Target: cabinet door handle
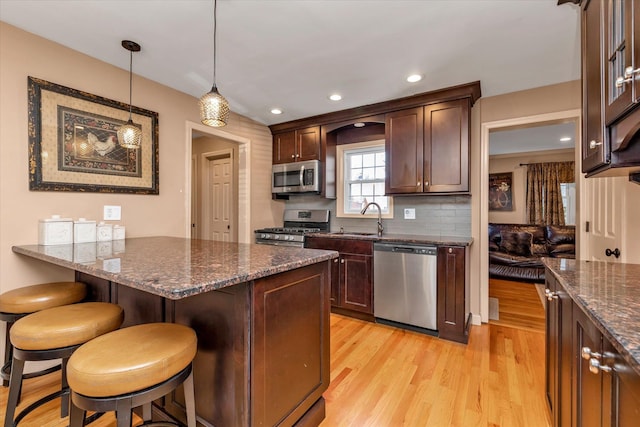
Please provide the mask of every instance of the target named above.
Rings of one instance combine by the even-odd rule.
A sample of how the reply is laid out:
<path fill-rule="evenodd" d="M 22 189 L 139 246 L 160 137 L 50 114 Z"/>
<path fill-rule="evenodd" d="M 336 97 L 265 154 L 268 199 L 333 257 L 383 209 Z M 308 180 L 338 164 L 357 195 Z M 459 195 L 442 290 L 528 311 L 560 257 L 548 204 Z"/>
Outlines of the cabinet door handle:
<path fill-rule="evenodd" d="M 417 187 L 421 186 L 420 185 L 420 182 L 417 182 Z"/>
<path fill-rule="evenodd" d="M 291 158 L 295 158 L 295 155 L 293 154 L 292 153 Z"/>
<path fill-rule="evenodd" d="M 611 372 L 612 368 L 606 365 L 601 364 L 599 359 L 593 358 L 589 360 L 589 371 L 594 374 L 598 374 L 600 371 L 605 372 Z"/>
<path fill-rule="evenodd" d="M 424 184 L 425 187 L 428 187 L 429 183 L 429 181 L 425 181 Z"/>
<path fill-rule="evenodd" d="M 337 257 L 336 260 L 335 258 L 333 262 L 335 263 L 339 262 L 338 261 Z"/>
<path fill-rule="evenodd" d="M 636 73 L 640 72 L 640 68 L 636 69 L 633 68 L 633 66 L 630 66 L 625 68 L 623 76 L 619 76 L 615 81 L 615 86 L 619 88 L 623 86 L 624 84 L 633 82 Z"/>
<path fill-rule="evenodd" d="M 602 145 L 602 142 L 596 142 L 595 140 L 591 140 L 589 144 L 589 148 L 591 149 L 595 149 L 598 146 Z"/>
<path fill-rule="evenodd" d="M 593 352 L 589 347 L 586 346 L 581 348 L 581 357 L 586 360 L 597 359 L 601 358 L 601 354 L 597 352 Z"/>
<path fill-rule="evenodd" d="M 547 288 L 544 292 L 545 292 L 545 295 L 548 301 L 553 301 L 554 299 L 558 299 L 558 296 L 556 292 L 549 291 L 551 290 Z"/>
<path fill-rule="evenodd" d="M 342 264 L 344 264 L 344 259 L 341 259 L 340 262 Z"/>
<path fill-rule="evenodd" d="M 453 249 L 452 248 L 448 248 L 448 253 L 452 253 L 453 251 Z"/>

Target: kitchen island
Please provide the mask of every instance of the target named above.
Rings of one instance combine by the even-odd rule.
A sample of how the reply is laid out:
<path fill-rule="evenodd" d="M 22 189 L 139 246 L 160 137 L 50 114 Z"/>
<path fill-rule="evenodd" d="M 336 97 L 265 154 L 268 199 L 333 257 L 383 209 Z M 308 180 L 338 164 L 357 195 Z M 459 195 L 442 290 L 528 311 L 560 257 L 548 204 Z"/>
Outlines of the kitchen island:
<path fill-rule="evenodd" d="M 198 336 L 198 353 L 194 362 L 196 410 L 201 425 L 230 426 L 317 426 L 324 417 L 324 400 L 322 396 L 329 383 L 329 306 L 330 261 L 338 256 L 337 252 L 276 246 L 230 243 L 169 237 L 147 237 L 117 241 L 48 246 L 36 245 L 14 246 L 13 252 L 74 270 L 77 279 L 89 285 L 89 300 L 113 302 L 122 306 L 125 312 L 125 326 L 158 321 L 184 324 L 194 328 Z M 164 398 L 154 412 L 160 420 L 168 415 L 185 421 L 183 395 L 179 390 Z"/>

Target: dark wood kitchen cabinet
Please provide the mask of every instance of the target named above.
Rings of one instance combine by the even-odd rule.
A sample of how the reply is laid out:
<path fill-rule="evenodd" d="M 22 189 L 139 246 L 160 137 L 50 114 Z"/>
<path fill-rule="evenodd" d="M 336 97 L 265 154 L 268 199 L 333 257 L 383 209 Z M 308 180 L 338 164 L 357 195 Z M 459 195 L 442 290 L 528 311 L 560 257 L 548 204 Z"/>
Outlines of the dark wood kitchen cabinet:
<path fill-rule="evenodd" d="M 574 385 L 574 409 L 575 415 L 574 426 L 579 427 L 591 426 L 616 427 L 637 426 L 640 419 L 640 377 L 626 362 L 611 343 L 578 305 L 574 305 L 573 311 L 574 323 L 574 357 L 575 363 L 573 367 Z"/>
<path fill-rule="evenodd" d="M 440 246 L 437 252 L 437 325 L 440 338 L 467 343 L 470 324 L 470 314 L 468 292 L 469 281 L 467 276 L 469 271 L 468 264 L 469 260 L 467 247 Z"/>
<path fill-rule="evenodd" d="M 339 252 L 339 258 L 332 260 L 331 281 L 331 305 L 334 312 L 366 320 L 373 321 L 373 242 L 365 240 L 344 239 L 310 236 L 305 239 L 305 247 L 319 249 L 334 250 Z"/>
<path fill-rule="evenodd" d="M 470 100 L 465 98 L 387 113 L 385 127 L 386 151 L 387 155 L 385 188 L 386 194 L 467 194 L 469 190 L 469 154 Z"/>
<path fill-rule="evenodd" d="M 293 130 L 276 134 L 273 137 L 273 153 L 272 160 L 273 164 L 286 163 L 311 160 L 319 160 L 321 155 L 320 142 L 320 130 L 319 126 L 315 126 L 306 128 Z"/>
<path fill-rule="evenodd" d="M 545 292 L 546 298 L 546 331 L 545 340 L 546 344 L 545 363 L 546 372 L 545 391 L 551 415 L 552 422 L 555 427 L 571 425 L 571 371 L 573 350 L 572 345 L 572 300 L 555 278 L 551 274 L 547 274 Z"/>
<path fill-rule="evenodd" d="M 582 5 L 582 78 L 583 106 L 582 170 L 588 176 L 618 176 L 640 172 L 640 0 L 560 0 L 560 4 L 571 1 Z"/>

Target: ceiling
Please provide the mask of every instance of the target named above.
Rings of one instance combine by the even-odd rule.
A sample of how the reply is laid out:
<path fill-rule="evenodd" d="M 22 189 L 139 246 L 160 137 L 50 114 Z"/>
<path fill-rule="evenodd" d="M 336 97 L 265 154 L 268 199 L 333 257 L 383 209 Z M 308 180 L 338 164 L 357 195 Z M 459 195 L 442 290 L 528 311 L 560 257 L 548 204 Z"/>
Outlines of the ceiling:
<path fill-rule="evenodd" d="M 571 4 L 558 6 L 556 0 L 219 0 L 217 10 L 217 87 L 230 103 L 233 111 L 268 125 L 393 99 L 479 80 L 484 97 L 573 80 L 580 79 L 579 8 Z M 134 73 L 198 98 L 212 87 L 213 71 L 213 9 L 211 0 L 0 0 L 0 20 L 127 70 L 129 66 L 129 53 L 120 46 L 121 39 L 137 41 L 143 49 L 133 57 Z M 405 78 L 412 73 L 422 74 L 423 80 L 409 84 Z M 335 91 L 344 97 L 340 102 L 330 101 L 327 96 Z M 274 107 L 282 108 L 284 114 L 274 115 L 269 112 Z"/>
<path fill-rule="evenodd" d="M 533 125 L 491 130 L 489 136 L 489 155 L 496 155 L 516 153 L 563 149 L 575 149 L 575 139 L 576 123 L 573 121 L 562 123 L 542 123 Z M 561 138 L 571 138 L 562 142 Z"/>

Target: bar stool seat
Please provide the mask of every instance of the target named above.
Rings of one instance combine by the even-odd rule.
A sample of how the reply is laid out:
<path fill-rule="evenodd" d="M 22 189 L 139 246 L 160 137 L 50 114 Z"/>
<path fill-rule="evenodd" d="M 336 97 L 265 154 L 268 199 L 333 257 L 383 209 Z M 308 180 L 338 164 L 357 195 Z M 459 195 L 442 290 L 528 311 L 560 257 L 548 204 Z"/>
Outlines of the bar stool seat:
<path fill-rule="evenodd" d="M 120 327 L 124 318 L 123 309 L 115 304 L 99 302 L 87 302 L 45 309 L 26 316 L 16 321 L 9 334 L 14 348 L 4 427 L 16 425 L 35 408 L 57 397 L 62 396 L 61 417 L 67 416 L 69 407 L 68 399 L 69 395 L 66 372 L 66 366 L 69 358 L 78 347 L 90 340 Z M 14 418 L 22 383 L 22 375 L 26 361 L 40 361 L 62 359 L 62 390 L 44 397 L 26 408 Z"/>
<path fill-rule="evenodd" d="M 170 323 L 150 323 L 124 328 L 98 337 L 81 346 L 71 357 L 67 366 L 67 376 L 71 392 L 71 406 L 70 427 L 79 427 L 83 425 L 85 410 L 102 411 L 116 411 L 118 427 L 131 425 L 131 412 L 134 407 L 143 406 L 143 417 L 145 422 L 150 421 L 151 415 L 150 405 L 152 401 L 167 394 L 184 382 L 184 388 L 188 427 L 196 427 L 193 384 L 192 363 L 197 351 L 197 338 L 194 330 L 186 326 Z"/>
<path fill-rule="evenodd" d="M 16 289 L 0 294 L 0 320 L 6 321 L 4 364 L 0 373 L 4 386 L 7 386 L 11 370 L 11 364 L 13 349 L 10 339 L 10 331 L 14 323 L 21 318 L 27 315 L 44 309 L 76 303 L 82 301 L 85 297 L 87 292 L 86 285 L 80 282 L 54 282 L 32 285 Z M 47 374 L 61 368 L 59 366 L 24 375 L 24 379 Z"/>

